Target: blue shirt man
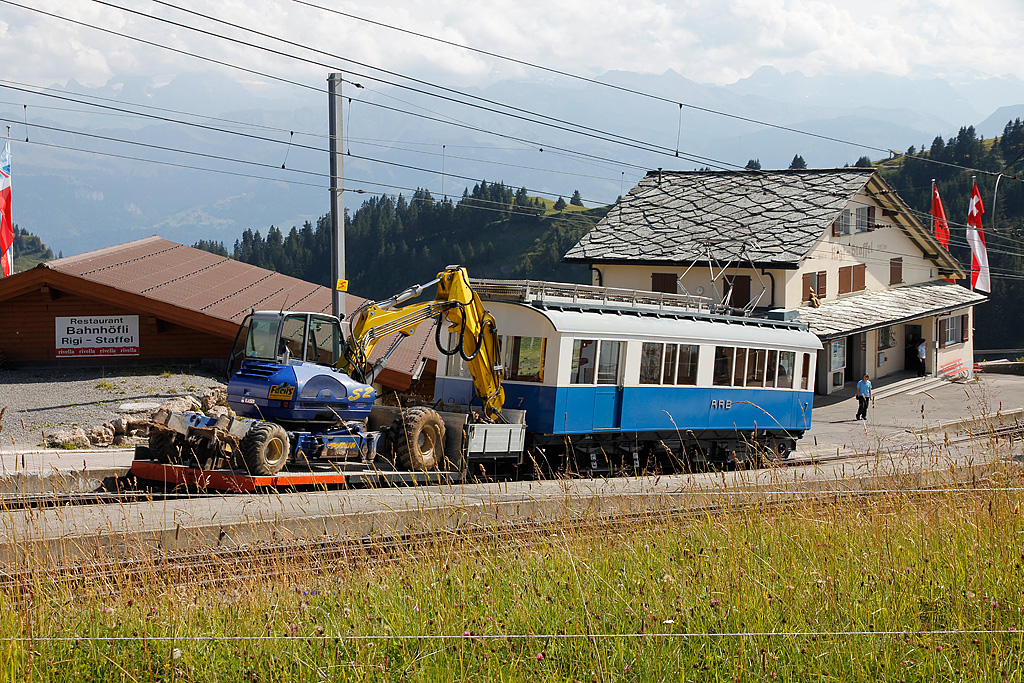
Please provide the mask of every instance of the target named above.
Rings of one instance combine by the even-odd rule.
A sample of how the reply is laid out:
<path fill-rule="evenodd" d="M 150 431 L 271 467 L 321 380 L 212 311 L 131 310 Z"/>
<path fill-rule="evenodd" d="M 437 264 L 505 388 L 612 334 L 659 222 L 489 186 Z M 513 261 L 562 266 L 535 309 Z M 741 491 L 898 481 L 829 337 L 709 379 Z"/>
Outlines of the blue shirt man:
<path fill-rule="evenodd" d="M 863 378 L 857 383 L 857 388 L 858 410 L 855 419 L 867 419 L 867 411 L 869 402 L 871 398 L 872 385 L 868 374 L 864 374 Z"/>

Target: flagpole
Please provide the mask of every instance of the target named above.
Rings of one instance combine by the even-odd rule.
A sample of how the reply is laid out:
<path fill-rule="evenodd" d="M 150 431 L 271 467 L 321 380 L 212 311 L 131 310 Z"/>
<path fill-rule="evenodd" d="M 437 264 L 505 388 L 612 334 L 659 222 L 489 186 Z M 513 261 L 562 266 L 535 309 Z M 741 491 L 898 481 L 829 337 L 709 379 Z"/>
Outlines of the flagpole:
<path fill-rule="evenodd" d="M 934 199 L 936 191 L 936 180 L 933 178 L 931 181 L 931 186 L 932 190 L 931 197 L 931 202 L 934 206 Z M 932 234 L 936 236 L 936 216 L 933 214 L 931 214 L 932 220 Z"/>
<path fill-rule="evenodd" d="M 997 194 L 1000 181 L 1003 175 L 1002 173 L 998 173 L 996 182 L 995 187 L 993 193 L 993 197 L 991 215 L 990 220 L 990 230 L 995 230 L 994 222 L 996 215 L 996 206 Z"/>
<path fill-rule="evenodd" d="M 972 243 L 971 247 L 972 255 L 972 267 L 971 276 L 969 277 L 970 287 L 970 291 L 973 292 L 974 290 L 974 285 L 973 262 L 975 258 L 974 251 L 974 247 Z M 976 187 L 976 175 L 972 175 L 972 194 L 973 192 L 973 188 Z M 968 230 L 973 229 L 968 219 Z M 972 202 L 973 200 L 973 194 L 972 196 Z M 968 240 L 968 241 L 970 245 L 970 240 Z"/>

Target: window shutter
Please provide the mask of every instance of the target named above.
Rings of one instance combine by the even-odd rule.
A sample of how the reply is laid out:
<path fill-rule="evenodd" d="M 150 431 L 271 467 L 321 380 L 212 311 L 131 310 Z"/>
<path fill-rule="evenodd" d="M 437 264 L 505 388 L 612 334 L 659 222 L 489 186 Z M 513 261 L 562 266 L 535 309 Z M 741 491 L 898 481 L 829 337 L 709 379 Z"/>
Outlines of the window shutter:
<path fill-rule="evenodd" d="M 840 267 L 839 276 L 839 288 L 838 293 L 843 294 L 850 293 L 853 289 L 853 267 Z"/>
<path fill-rule="evenodd" d="M 968 342 L 970 338 L 970 314 L 963 314 L 961 317 L 961 342 L 964 343 Z"/>
<path fill-rule="evenodd" d="M 819 298 L 820 299 L 824 299 L 826 296 L 827 287 L 826 289 L 826 281 L 827 271 L 819 271 L 817 274 L 817 287 L 816 292 Z"/>
<path fill-rule="evenodd" d="M 840 236 L 840 218 L 837 217 L 832 225 L 832 236 Z"/>
<path fill-rule="evenodd" d="M 902 272 L 902 257 L 890 259 L 890 285 L 901 283 L 903 279 Z"/>
<path fill-rule="evenodd" d="M 677 276 L 673 273 L 652 273 L 652 291 L 656 292 L 673 294 L 677 294 Z"/>
<path fill-rule="evenodd" d="M 801 301 L 804 302 L 810 301 L 812 288 L 811 281 L 812 273 L 805 273 L 802 277 L 802 286 Z"/>
<path fill-rule="evenodd" d="M 868 227 L 867 225 L 869 231 L 874 229 L 877 227 L 875 223 L 876 217 L 876 206 L 867 206 L 868 223 Z"/>
<path fill-rule="evenodd" d="M 864 264 L 858 264 L 852 267 L 853 272 L 852 277 L 852 291 L 861 291 L 865 289 L 866 265 Z"/>

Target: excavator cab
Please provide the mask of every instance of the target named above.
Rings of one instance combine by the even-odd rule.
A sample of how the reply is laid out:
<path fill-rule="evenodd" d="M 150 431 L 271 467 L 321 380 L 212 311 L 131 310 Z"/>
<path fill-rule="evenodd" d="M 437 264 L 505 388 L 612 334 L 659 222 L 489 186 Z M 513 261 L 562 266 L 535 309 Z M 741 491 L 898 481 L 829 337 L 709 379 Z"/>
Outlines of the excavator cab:
<path fill-rule="evenodd" d="M 261 311 L 248 314 L 239 330 L 229 362 L 228 401 L 238 415 L 277 422 L 291 426 L 303 424 L 332 424 L 347 420 L 362 420 L 368 415 L 377 392 L 370 386 L 355 380 L 336 368 L 342 353 L 343 340 L 339 319 L 326 314 L 271 311 Z"/>
<path fill-rule="evenodd" d="M 337 365 L 340 358 L 343 341 L 340 322 L 336 317 L 322 314 L 261 311 L 247 314 L 237 334 L 229 360 L 228 375 L 229 380 L 240 368 L 245 360 L 255 360 L 285 365 L 307 362 L 333 367 Z"/>

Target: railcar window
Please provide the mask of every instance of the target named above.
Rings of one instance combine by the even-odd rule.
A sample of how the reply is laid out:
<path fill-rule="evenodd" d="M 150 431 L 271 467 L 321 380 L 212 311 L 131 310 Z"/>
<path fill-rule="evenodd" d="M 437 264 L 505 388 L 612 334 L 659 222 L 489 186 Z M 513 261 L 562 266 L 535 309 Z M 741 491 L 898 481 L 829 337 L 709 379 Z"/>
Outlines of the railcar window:
<path fill-rule="evenodd" d="M 795 368 L 795 352 L 789 351 L 784 351 L 779 354 L 779 364 L 778 377 L 776 386 L 780 388 L 792 388 Z"/>
<path fill-rule="evenodd" d="M 662 359 L 663 355 L 664 344 L 656 342 L 645 342 L 642 344 L 640 373 L 639 384 L 659 384 L 661 380 Z"/>
<path fill-rule="evenodd" d="M 600 345 L 600 361 L 598 367 L 597 384 L 617 384 L 619 373 L 619 366 L 622 342 L 614 341 L 602 341 Z"/>
<path fill-rule="evenodd" d="M 732 347 L 716 347 L 715 353 L 713 379 L 713 384 L 717 386 L 730 386 L 732 378 L 732 368 L 735 349 Z"/>
<path fill-rule="evenodd" d="M 677 346 L 674 344 L 668 344 L 665 352 L 664 365 L 664 370 L 662 383 L 670 385 L 675 383 L 677 355 Z"/>
<path fill-rule="evenodd" d="M 570 383 L 575 384 L 591 384 L 593 383 L 597 342 L 596 340 L 578 340 L 574 340 L 572 365 Z"/>
<path fill-rule="evenodd" d="M 808 389 L 809 383 L 811 363 L 812 354 L 806 352 L 803 356 L 803 368 L 801 382 L 801 389 L 806 390 Z"/>
<path fill-rule="evenodd" d="M 736 348 L 733 380 L 733 386 L 743 386 L 744 382 L 745 370 L 748 351 L 744 348 Z"/>
<path fill-rule="evenodd" d="M 766 350 L 762 349 L 752 349 L 748 351 L 748 361 L 746 381 L 746 386 L 753 387 L 760 387 L 764 386 L 765 367 L 766 357 Z"/>
<path fill-rule="evenodd" d="M 679 344 L 678 373 L 677 384 L 682 385 L 696 385 L 697 381 L 697 374 L 699 346 L 693 345 Z"/>
<path fill-rule="evenodd" d="M 510 336 L 501 341 L 503 350 L 506 379 L 514 381 L 537 382 L 543 382 L 546 339 L 542 337 L 532 337 Z"/>
<path fill-rule="evenodd" d="M 776 387 L 776 377 L 777 373 L 779 352 L 776 350 L 769 350 L 767 356 L 767 361 L 765 379 L 765 387 Z"/>

